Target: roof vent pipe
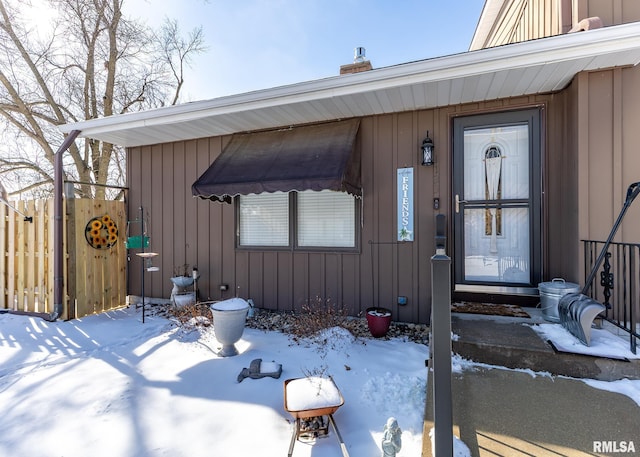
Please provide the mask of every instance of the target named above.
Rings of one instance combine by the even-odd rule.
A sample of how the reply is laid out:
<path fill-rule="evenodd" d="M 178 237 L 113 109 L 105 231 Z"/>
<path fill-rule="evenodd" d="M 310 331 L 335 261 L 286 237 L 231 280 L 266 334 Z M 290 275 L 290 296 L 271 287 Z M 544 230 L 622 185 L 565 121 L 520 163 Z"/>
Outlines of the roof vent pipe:
<path fill-rule="evenodd" d="M 365 53 L 366 51 L 364 47 L 356 47 L 354 51 L 354 63 L 363 63 L 365 60 Z"/>

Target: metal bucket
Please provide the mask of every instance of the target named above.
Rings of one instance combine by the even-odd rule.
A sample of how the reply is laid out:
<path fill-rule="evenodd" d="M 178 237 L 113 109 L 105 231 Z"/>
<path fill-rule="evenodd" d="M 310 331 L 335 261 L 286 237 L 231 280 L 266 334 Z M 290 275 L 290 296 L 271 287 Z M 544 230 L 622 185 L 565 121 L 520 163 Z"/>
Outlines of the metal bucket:
<path fill-rule="evenodd" d="M 578 284 L 566 282 L 561 278 L 554 278 L 552 281 L 540 283 L 538 285 L 541 307 L 544 318 L 549 321 L 556 322 L 560 322 L 560 318 L 558 310 L 558 305 L 562 297 L 568 293 L 576 293 L 580 291 L 580 287 Z"/>

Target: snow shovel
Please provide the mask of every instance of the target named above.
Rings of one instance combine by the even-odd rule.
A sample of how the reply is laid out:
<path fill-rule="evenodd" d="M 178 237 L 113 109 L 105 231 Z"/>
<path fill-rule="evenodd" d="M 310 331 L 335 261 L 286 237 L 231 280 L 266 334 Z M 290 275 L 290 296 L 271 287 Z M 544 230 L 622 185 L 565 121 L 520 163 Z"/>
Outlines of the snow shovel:
<path fill-rule="evenodd" d="M 590 346 L 590 338 L 591 324 L 597 315 L 606 310 L 605 306 L 597 301 L 586 295 L 614 237 L 625 214 L 633 201 L 640 192 L 640 182 L 636 182 L 631 184 L 628 188 L 625 201 L 616 221 L 589 275 L 581 292 L 579 293 L 568 293 L 561 297 L 558 306 L 558 312 L 562 326 L 568 330 L 585 345 Z"/>

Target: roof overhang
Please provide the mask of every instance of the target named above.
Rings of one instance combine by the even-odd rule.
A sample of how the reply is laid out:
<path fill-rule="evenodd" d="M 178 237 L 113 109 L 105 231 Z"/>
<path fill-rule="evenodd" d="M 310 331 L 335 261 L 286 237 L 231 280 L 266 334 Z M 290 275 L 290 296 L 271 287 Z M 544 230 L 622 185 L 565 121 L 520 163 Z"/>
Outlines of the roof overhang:
<path fill-rule="evenodd" d="M 80 129 L 81 136 L 129 147 L 185 140 L 294 125 L 445 106 L 557 91 L 565 88 L 577 73 L 614 67 L 636 65 L 640 60 L 640 22 L 636 22 L 594 30 L 557 36 L 425 60 L 351 74 L 202 101 L 61 125 L 62 133 Z"/>

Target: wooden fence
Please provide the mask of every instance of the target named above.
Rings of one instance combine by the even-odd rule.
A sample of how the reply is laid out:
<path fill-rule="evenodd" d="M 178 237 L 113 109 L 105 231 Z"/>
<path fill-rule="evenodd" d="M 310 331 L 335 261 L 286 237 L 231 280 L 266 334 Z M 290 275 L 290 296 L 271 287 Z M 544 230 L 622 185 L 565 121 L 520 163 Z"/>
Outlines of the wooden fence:
<path fill-rule="evenodd" d="M 20 201 L 11 203 L 20 212 L 32 217 L 32 222 L 25 221 L 23 216 L 4 205 L 0 206 L 0 252 L 2 256 L 0 263 L 0 280 L 2 280 L 2 292 L 0 296 L 0 309 L 50 313 L 53 309 L 53 200 L 39 200 L 37 201 Z"/>
<path fill-rule="evenodd" d="M 125 202 L 71 199 L 65 201 L 64 238 L 64 312 L 61 319 L 74 318 L 123 306 L 126 302 L 126 252 L 123 240 L 126 227 Z M 39 313 L 52 313 L 54 305 L 54 264 L 54 200 L 37 200 L 10 202 L 19 212 L 32 218 L 32 222 L 26 221 L 23 216 L 4 205 L 0 207 L 0 309 Z"/>

